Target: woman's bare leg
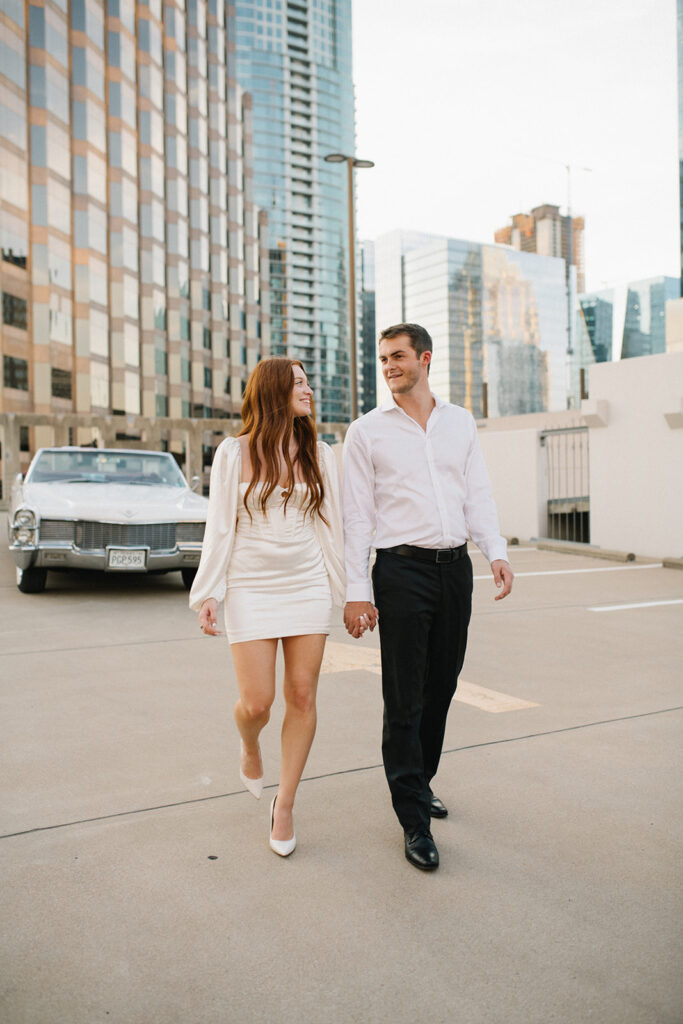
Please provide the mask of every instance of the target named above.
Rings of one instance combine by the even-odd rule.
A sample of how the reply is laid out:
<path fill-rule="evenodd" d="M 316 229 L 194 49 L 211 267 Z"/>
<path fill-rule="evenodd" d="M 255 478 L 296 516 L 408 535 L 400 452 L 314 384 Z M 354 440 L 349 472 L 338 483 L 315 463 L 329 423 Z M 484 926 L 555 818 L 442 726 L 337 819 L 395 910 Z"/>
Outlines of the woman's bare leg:
<path fill-rule="evenodd" d="M 243 743 L 242 770 L 247 777 L 257 779 L 264 775 L 258 745 L 259 734 L 268 721 L 275 694 L 275 670 L 277 646 L 277 639 L 260 639 L 231 645 L 240 696 L 235 706 L 234 717 Z"/>
<path fill-rule="evenodd" d="M 291 838 L 294 834 L 292 813 L 296 791 L 303 772 L 316 730 L 316 697 L 318 680 L 326 639 L 325 633 L 282 638 L 285 663 L 284 695 L 286 708 L 282 729 L 282 762 L 272 835 L 274 839 L 283 840 Z"/>

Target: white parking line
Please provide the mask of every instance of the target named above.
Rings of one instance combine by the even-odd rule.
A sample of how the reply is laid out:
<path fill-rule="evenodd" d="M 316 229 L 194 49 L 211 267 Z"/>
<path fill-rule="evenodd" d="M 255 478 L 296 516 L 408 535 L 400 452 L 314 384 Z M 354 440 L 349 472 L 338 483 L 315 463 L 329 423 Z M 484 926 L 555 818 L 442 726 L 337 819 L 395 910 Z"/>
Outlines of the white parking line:
<path fill-rule="evenodd" d="M 599 612 L 614 611 L 672 605 L 683 604 L 683 598 L 679 599 L 675 599 L 636 603 L 616 605 L 589 607 L 588 611 Z"/>
<path fill-rule="evenodd" d="M 362 641 L 358 641 L 357 646 L 328 640 L 321 670 L 322 674 L 336 672 L 363 670 L 381 677 L 381 663 L 380 652 L 377 647 L 367 645 Z M 523 699 L 460 680 L 455 695 L 455 700 L 490 713 L 498 713 L 535 707 L 540 705 Z"/>
<path fill-rule="evenodd" d="M 624 565 L 596 568 L 575 569 L 528 572 L 521 572 L 515 573 L 515 578 L 526 577 L 547 576 L 551 576 L 571 574 L 582 574 L 603 572 L 626 571 L 631 571 L 656 568 L 662 568 L 662 563 L 649 563 L 641 565 Z M 491 580 L 491 573 L 482 575 L 474 575 L 473 580 Z"/>
<path fill-rule="evenodd" d="M 473 706 L 490 713 L 498 713 L 540 706 L 536 703 L 532 702 L 470 683 L 463 680 L 459 680 L 455 696 L 456 701 Z"/>

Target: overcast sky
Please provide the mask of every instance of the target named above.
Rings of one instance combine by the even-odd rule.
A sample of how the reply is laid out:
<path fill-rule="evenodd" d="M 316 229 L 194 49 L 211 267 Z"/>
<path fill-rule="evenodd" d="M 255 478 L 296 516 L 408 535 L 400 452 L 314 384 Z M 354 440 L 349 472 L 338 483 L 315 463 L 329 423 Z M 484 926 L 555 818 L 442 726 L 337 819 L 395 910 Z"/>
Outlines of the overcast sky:
<path fill-rule="evenodd" d="M 375 169 L 357 171 L 359 238 L 372 238 L 399 226 L 478 241 L 493 241 L 493 230 L 506 224 L 511 215 L 548 201 L 567 208 L 567 174 L 563 164 L 572 163 L 572 212 L 585 215 L 587 287 L 592 288 L 664 274 L 679 275 L 678 124 L 676 28 L 676 0 L 421 0 L 354 0 L 354 69 L 357 103 L 357 156 L 376 161 Z"/>

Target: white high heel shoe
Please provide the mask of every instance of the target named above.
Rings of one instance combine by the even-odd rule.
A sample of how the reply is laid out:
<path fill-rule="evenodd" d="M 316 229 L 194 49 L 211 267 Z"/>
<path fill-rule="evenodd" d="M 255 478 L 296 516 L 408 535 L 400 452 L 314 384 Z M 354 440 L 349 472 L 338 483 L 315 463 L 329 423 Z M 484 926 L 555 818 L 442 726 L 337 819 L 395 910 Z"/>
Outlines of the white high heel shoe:
<path fill-rule="evenodd" d="M 274 819 L 274 809 L 277 796 L 275 796 L 271 802 L 270 813 L 270 833 L 269 844 L 271 849 L 277 854 L 282 857 L 287 857 L 293 852 L 296 846 L 296 837 L 294 834 L 291 839 L 285 840 L 279 840 L 273 839 L 272 834 Z"/>
<path fill-rule="evenodd" d="M 240 764 L 240 779 L 245 787 L 256 799 L 260 799 L 263 789 L 263 776 L 257 779 L 247 777 L 243 772 Z M 244 753 L 244 745 L 241 740 L 241 757 Z"/>

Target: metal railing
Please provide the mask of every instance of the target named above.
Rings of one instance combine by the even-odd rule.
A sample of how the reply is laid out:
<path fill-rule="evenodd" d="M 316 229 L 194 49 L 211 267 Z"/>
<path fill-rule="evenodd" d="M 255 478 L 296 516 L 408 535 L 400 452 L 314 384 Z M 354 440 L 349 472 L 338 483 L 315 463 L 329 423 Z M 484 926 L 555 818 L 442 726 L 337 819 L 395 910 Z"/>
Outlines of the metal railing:
<path fill-rule="evenodd" d="M 587 427 L 577 426 L 573 427 L 544 430 L 540 434 L 540 442 L 545 454 L 545 474 L 547 519 L 546 536 L 551 539 L 584 543 L 590 543 L 589 435 Z"/>

